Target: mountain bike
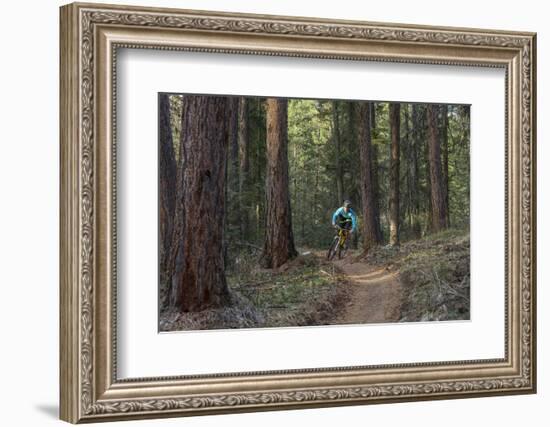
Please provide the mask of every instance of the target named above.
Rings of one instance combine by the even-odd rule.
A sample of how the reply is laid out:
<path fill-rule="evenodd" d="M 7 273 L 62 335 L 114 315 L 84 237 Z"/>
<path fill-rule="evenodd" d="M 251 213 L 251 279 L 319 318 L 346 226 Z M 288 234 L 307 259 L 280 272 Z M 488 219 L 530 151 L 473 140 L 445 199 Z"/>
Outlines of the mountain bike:
<path fill-rule="evenodd" d="M 343 259 L 348 249 L 347 241 L 350 231 L 350 229 L 339 226 L 337 226 L 337 233 L 332 242 L 328 250 L 327 255 L 327 260 L 332 260 L 335 255 L 338 255 L 338 259 Z"/>

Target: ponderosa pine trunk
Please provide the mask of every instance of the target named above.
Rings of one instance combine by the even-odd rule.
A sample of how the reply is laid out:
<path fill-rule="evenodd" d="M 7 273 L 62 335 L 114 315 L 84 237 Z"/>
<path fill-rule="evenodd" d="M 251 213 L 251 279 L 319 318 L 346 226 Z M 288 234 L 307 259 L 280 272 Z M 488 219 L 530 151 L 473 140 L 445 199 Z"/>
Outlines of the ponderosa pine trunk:
<path fill-rule="evenodd" d="M 357 123 L 357 134 L 360 157 L 360 190 L 362 203 L 363 225 L 363 250 L 366 252 L 381 242 L 379 230 L 376 223 L 375 196 L 372 174 L 373 163 L 372 154 L 371 125 L 371 112 L 372 104 L 362 102 L 357 105 L 357 113 L 356 117 Z"/>
<path fill-rule="evenodd" d="M 226 169 L 225 192 L 225 198 L 227 206 L 227 214 L 225 217 L 225 234 L 226 238 L 225 247 L 225 258 L 227 262 L 227 240 L 237 239 L 240 238 L 240 227 L 239 223 L 240 219 L 239 188 L 239 171 L 240 173 L 239 162 L 238 131 L 238 109 L 239 99 L 236 97 L 229 97 L 227 128 L 228 146 L 228 160 Z"/>
<path fill-rule="evenodd" d="M 409 170 L 410 168 L 412 205 L 411 207 L 412 219 L 411 229 L 414 237 L 419 238 L 421 235 L 420 212 L 420 195 L 419 172 L 419 161 L 418 154 L 422 144 L 420 131 L 422 123 L 420 110 L 420 106 L 416 104 L 412 104 L 412 129 L 410 141 L 411 147 Z"/>
<path fill-rule="evenodd" d="M 349 164 L 348 168 L 351 170 L 357 170 L 360 166 L 360 158 L 359 151 L 357 121 L 358 113 L 356 110 L 356 101 L 349 101 L 345 103 L 346 108 L 345 112 L 347 117 L 346 128 L 346 135 Z M 357 201 L 361 200 L 361 178 L 359 173 L 351 173 L 349 186 L 351 199 L 353 201 Z M 358 249 L 360 233 L 356 232 L 352 234 L 351 245 L 351 249 Z M 357 207 L 359 208 L 359 203 L 357 203 Z"/>
<path fill-rule="evenodd" d="M 228 157 L 225 170 L 225 186 L 226 214 L 224 218 L 224 262 L 227 267 L 230 263 L 230 259 L 228 255 L 230 241 L 240 239 L 240 227 L 239 223 L 240 219 L 239 188 L 239 160 L 238 137 L 238 109 L 239 99 L 236 97 L 229 97 L 227 125 L 227 143 L 228 147 L 227 151 Z"/>
<path fill-rule="evenodd" d="M 254 164 L 254 178 L 250 180 L 250 187 L 259 188 L 266 180 L 265 176 L 266 166 L 265 164 L 267 160 L 266 149 L 267 131 L 266 126 L 267 122 L 265 108 L 266 103 L 264 98 L 256 98 L 253 105 L 254 115 L 254 128 L 255 130 L 253 138 L 255 142 L 255 152 L 254 161 L 250 164 Z M 255 207 L 254 211 L 255 223 L 255 236 L 258 241 L 265 237 L 266 209 L 265 202 L 266 196 L 264 191 L 254 191 L 255 195 Z M 251 99 L 247 102 L 251 103 L 254 99 Z"/>
<path fill-rule="evenodd" d="M 160 279 L 162 283 L 167 283 L 170 279 L 171 275 L 168 266 L 168 261 L 170 253 L 175 211 L 175 204 L 177 169 L 177 164 L 175 159 L 172 130 L 170 119 L 171 110 L 170 105 L 170 98 L 168 94 L 162 93 L 159 98 L 159 122 L 160 141 L 159 148 L 160 166 L 159 189 L 160 207 L 159 211 L 160 231 Z"/>
<path fill-rule="evenodd" d="M 297 252 L 294 245 L 291 216 L 288 170 L 288 150 L 287 123 L 288 105 L 286 99 L 267 98 L 266 103 L 266 123 L 267 127 L 266 144 L 267 163 L 266 168 L 266 226 L 264 247 L 260 262 L 264 268 L 277 268 L 296 256 Z"/>
<path fill-rule="evenodd" d="M 447 227 L 447 210 L 443 185 L 443 180 L 441 164 L 441 151 L 439 130 L 438 123 L 438 106 L 430 104 L 427 108 L 428 138 L 428 152 L 430 175 L 430 189 L 431 211 L 431 231 L 437 232 Z"/>
<path fill-rule="evenodd" d="M 249 147 L 248 112 L 248 103 L 245 97 L 239 97 L 238 124 L 238 138 L 239 160 L 239 201 L 240 223 L 240 229 L 241 239 L 246 240 L 250 234 L 250 207 L 248 202 L 249 196 L 249 176 L 250 170 Z"/>
<path fill-rule="evenodd" d="M 335 146 L 335 174 L 337 191 L 338 205 L 343 203 L 344 196 L 343 177 L 342 156 L 341 152 L 342 150 L 341 145 L 340 128 L 338 107 L 336 101 L 332 101 L 332 116 L 333 120 L 332 125 L 332 131 L 333 139 Z"/>
<path fill-rule="evenodd" d="M 448 132 L 448 127 L 449 123 L 448 116 L 448 106 L 444 103 L 441 107 L 442 120 L 441 129 L 441 145 L 442 165 L 442 169 L 443 189 L 445 201 L 446 209 L 446 226 L 450 228 L 450 216 L 449 193 L 449 166 L 448 157 L 449 153 Z"/>
<path fill-rule="evenodd" d="M 227 164 L 228 134 L 228 124 L 230 117 L 230 103 L 228 97 L 205 96 L 187 96 L 183 97 L 180 157 L 182 166 L 178 174 L 175 230 L 171 258 L 174 267 L 170 295 L 170 301 L 184 312 L 197 311 L 212 307 L 219 307 L 229 302 L 229 292 L 226 280 L 223 251 L 225 206 L 225 176 Z"/>
<path fill-rule="evenodd" d="M 399 245 L 399 215 L 400 211 L 399 207 L 400 187 L 400 176 L 399 172 L 400 166 L 400 104 L 396 103 L 390 103 L 389 108 L 391 141 L 390 164 L 390 184 L 389 207 L 390 236 L 389 243 L 393 246 Z"/>
<path fill-rule="evenodd" d="M 239 98 L 231 97 L 229 101 L 228 137 L 229 155 L 230 168 L 229 179 L 227 184 L 231 198 L 235 198 L 236 203 L 234 203 L 236 208 L 231 223 L 235 223 L 240 217 L 238 199 L 240 176 L 238 135 L 239 127 Z"/>
<path fill-rule="evenodd" d="M 379 183 L 379 161 L 378 163 L 379 155 L 378 146 L 372 143 L 372 136 L 376 131 L 376 103 L 374 102 L 369 103 L 370 107 L 371 142 L 371 146 L 372 166 L 371 171 L 374 199 L 374 204 L 373 204 L 375 219 L 375 224 L 378 242 L 382 243 L 383 237 L 380 216 L 380 205 L 381 193 Z"/>

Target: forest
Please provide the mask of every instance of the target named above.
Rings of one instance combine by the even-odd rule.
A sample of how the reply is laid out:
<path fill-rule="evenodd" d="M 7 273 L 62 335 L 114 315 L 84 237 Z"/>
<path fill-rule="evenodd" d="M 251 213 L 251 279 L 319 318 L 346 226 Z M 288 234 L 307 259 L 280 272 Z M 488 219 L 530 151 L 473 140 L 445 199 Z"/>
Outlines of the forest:
<path fill-rule="evenodd" d="M 210 329 L 469 319 L 470 304 L 469 260 L 470 174 L 470 106 L 462 105 L 369 101 L 272 98 L 159 93 L 159 330 Z M 357 229 L 346 244 L 349 250 L 343 259 L 328 261 L 325 254 L 336 233 L 331 223 L 332 214 L 348 199 L 357 218 Z"/>

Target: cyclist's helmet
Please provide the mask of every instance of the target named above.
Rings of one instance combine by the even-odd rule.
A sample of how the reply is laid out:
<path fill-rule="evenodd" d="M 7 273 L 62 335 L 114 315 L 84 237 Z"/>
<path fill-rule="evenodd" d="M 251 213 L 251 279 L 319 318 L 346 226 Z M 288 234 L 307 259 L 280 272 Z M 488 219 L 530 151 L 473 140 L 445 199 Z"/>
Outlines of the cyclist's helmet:
<path fill-rule="evenodd" d="M 346 207 L 350 208 L 352 204 L 350 200 L 344 200 L 343 206 Z"/>

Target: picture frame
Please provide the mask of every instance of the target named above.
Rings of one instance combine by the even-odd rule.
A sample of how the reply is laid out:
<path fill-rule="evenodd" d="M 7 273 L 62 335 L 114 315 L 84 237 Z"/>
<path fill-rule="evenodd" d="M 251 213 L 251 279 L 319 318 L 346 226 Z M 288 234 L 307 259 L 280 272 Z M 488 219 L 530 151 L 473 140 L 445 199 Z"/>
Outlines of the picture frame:
<path fill-rule="evenodd" d="M 74 3 L 60 8 L 60 157 L 60 419 L 73 423 L 271 410 L 533 393 L 536 389 L 536 37 L 534 33 L 316 19 L 78 3 Z M 436 64 L 448 66 L 497 67 L 505 71 L 505 176 L 504 283 L 504 358 L 315 368 L 121 379 L 117 378 L 117 255 L 117 217 L 116 84 L 117 50 L 122 48 L 287 57 L 385 62 L 403 64 Z"/>

